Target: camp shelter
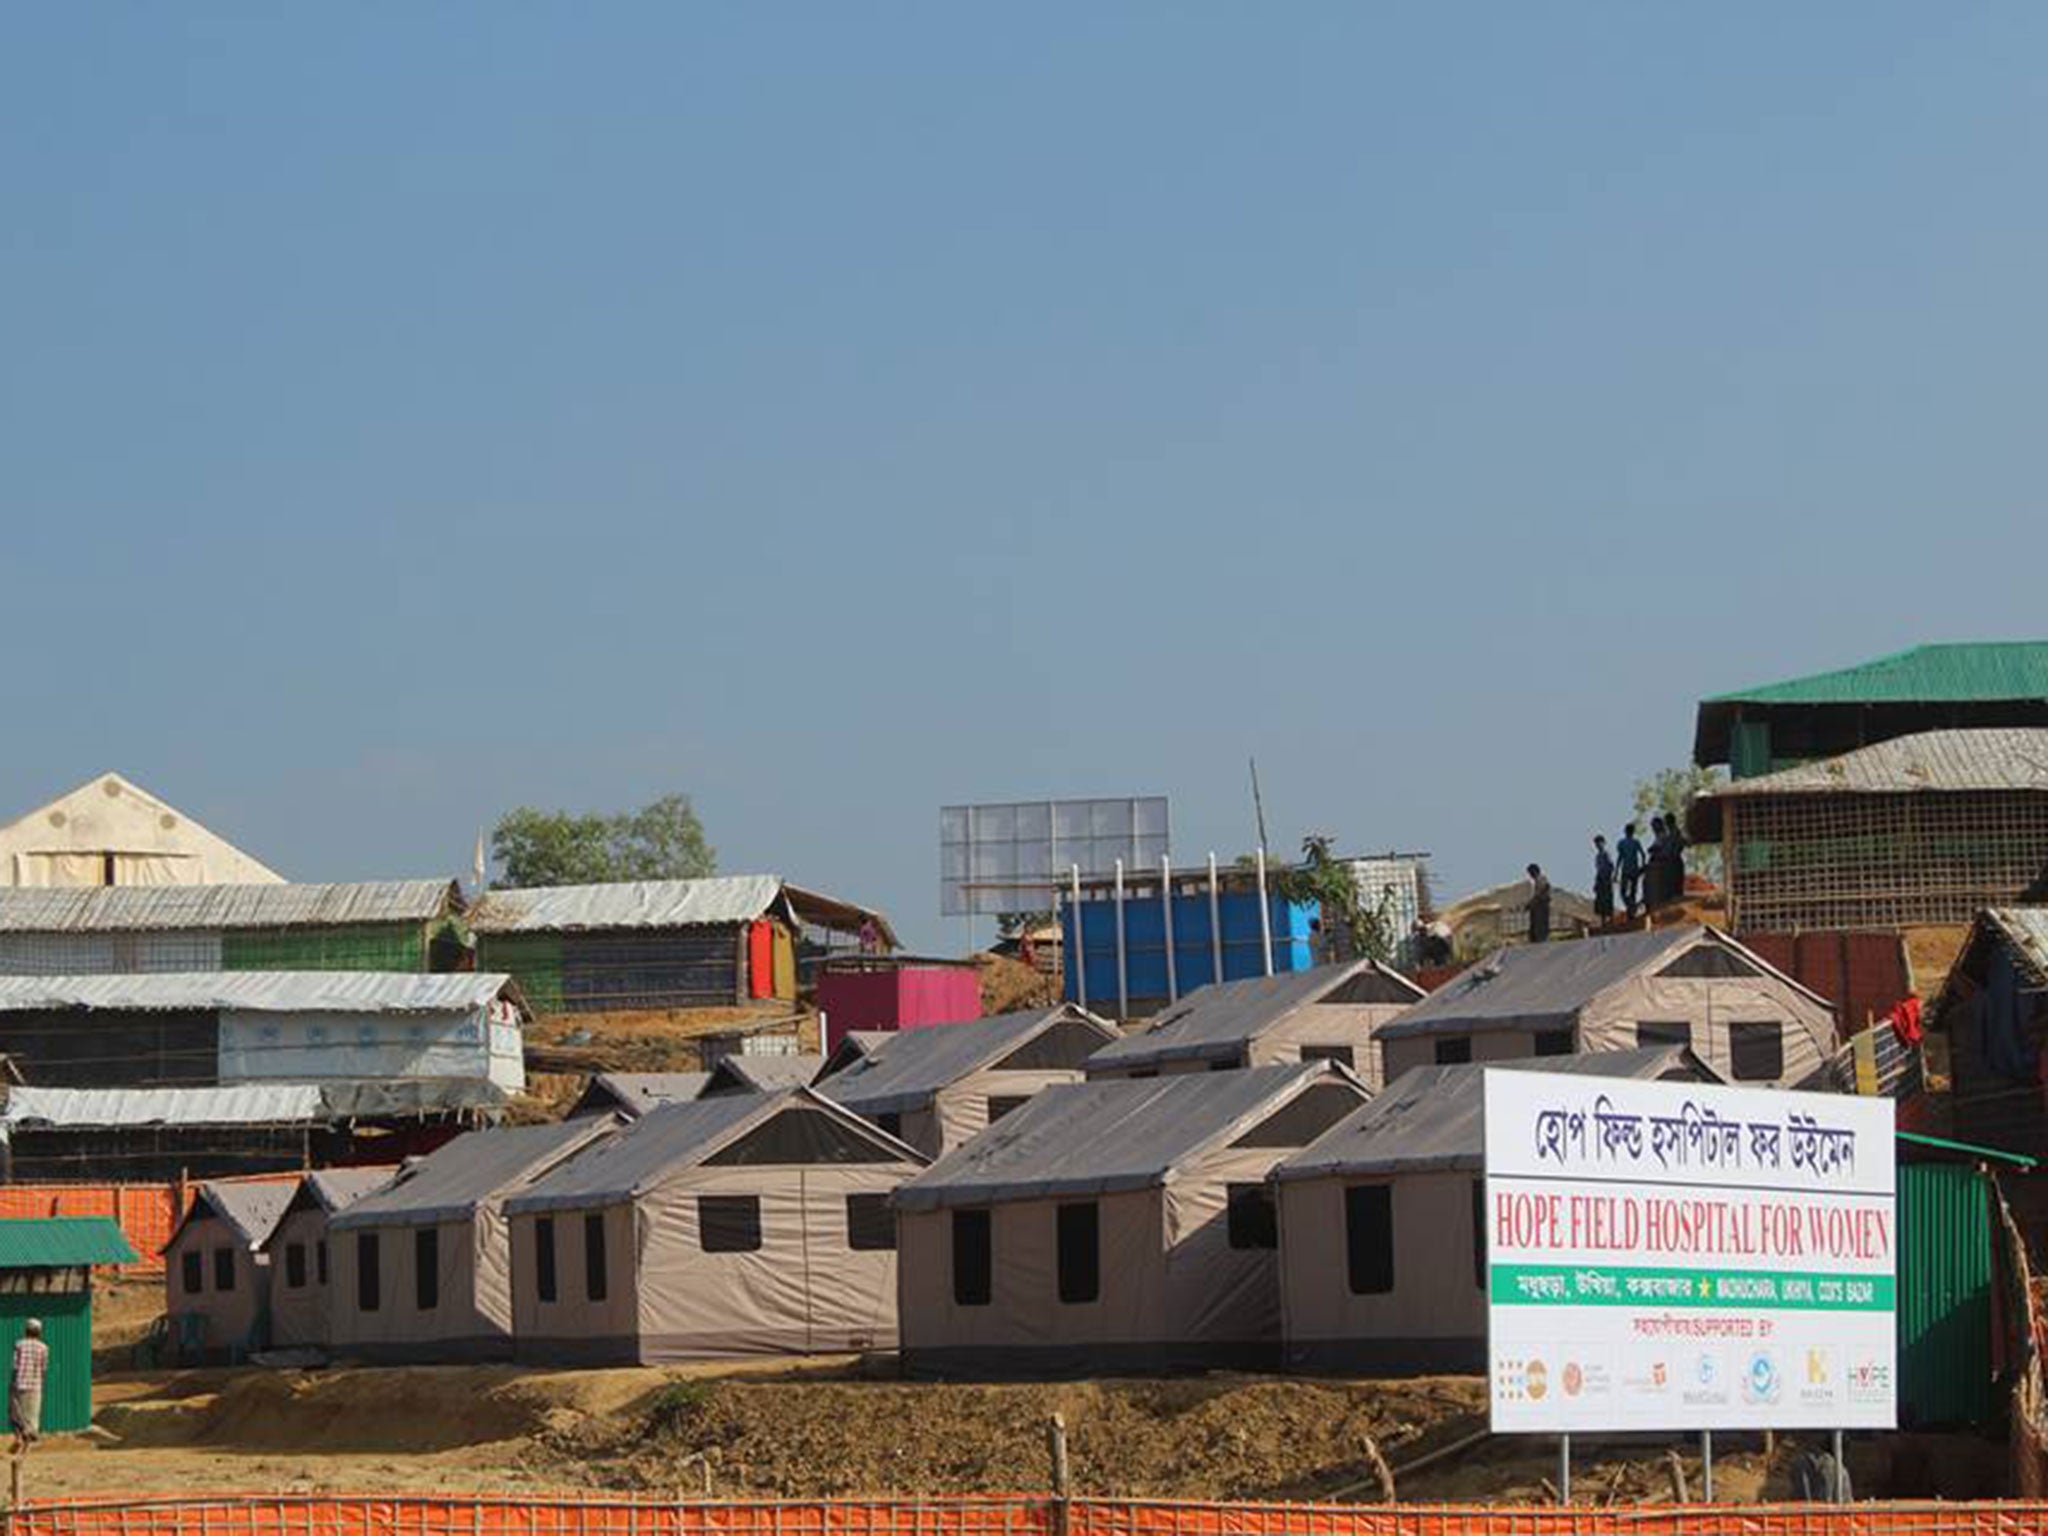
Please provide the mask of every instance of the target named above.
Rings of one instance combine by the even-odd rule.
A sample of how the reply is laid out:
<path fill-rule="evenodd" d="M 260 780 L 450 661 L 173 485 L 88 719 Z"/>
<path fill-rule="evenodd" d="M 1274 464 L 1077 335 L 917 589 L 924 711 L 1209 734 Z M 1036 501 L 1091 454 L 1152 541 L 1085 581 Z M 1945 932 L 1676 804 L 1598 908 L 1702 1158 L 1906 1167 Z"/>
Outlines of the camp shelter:
<path fill-rule="evenodd" d="M 461 918 L 461 890 L 447 878 L 336 884 L 273 883 L 102 889 L 0 890 L 0 974 L 86 975 L 132 972 L 290 970 L 421 971 L 469 969 Z"/>
<path fill-rule="evenodd" d="M 1591 1077 L 1710 1082 L 1718 1077 L 1686 1046 L 1665 1046 L 1588 1055 L 1412 1069 L 1275 1169 L 1281 1294 L 1288 1367 L 1366 1373 L 1479 1372 L 1486 1368 L 1483 1079 L 1488 1068 L 1539 1070 Z"/>
<path fill-rule="evenodd" d="M 966 1023 L 928 1027 L 900 1034 L 884 1052 L 821 1082 L 823 1093 L 932 1158 L 954 1150 L 1049 1086 L 1082 1081 L 1084 1063 L 1120 1036 L 1115 1027 L 1070 1004 L 1047 1010 L 998 1015 Z"/>
<path fill-rule="evenodd" d="M 826 1056 L 815 1081 L 820 1081 L 840 1073 L 875 1056 L 890 1041 L 898 1037 L 898 1031 L 854 1030 L 839 1034 L 837 1043 Z"/>
<path fill-rule="evenodd" d="M 1401 974 L 1371 959 L 1363 958 L 1301 971 L 1206 985 L 1184 996 L 1142 1032 L 1122 1037 L 1095 1054 L 1088 1062 L 1089 1077 L 1125 1077 L 1282 1064 L 1304 1060 L 1333 1060 L 1353 1069 L 1372 1088 L 1382 1079 L 1375 1032 L 1427 994 Z"/>
<path fill-rule="evenodd" d="M 1834 1046 L 1833 1007 L 1716 929 L 1687 925 L 1503 950 L 1454 977 L 1430 997 L 1378 1032 L 1388 1082 L 1413 1067 L 1621 1050 L 1672 1043 L 1688 1045 L 1713 1071 L 1730 1081 L 1795 1087 L 1816 1078 Z"/>
<path fill-rule="evenodd" d="M 0 827 L 0 886 L 54 888 L 195 886 L 204 884 L 280 882 L 280 875 L 189 817 L 118 774 L 108 772 Z"/>
<path fill-rule="evenodd" d="M 164 1251 L 167 1314 L 172 1345 L 182 1363 L 237 1360 L 266 1345 L 270 1298 L 268 1260 L 262 1249 L 295 1193 L 295 1182 L 287 1179 L 208 1182 L 200 1186 Z"/>
<path fill-rule="evenodd" d="M 307 1174 L 291 1187 L 290 1199 L 263 1246 L 269 1280 L 269 1346 L 278 1349 L 325 1348 L 329 1341 L 330 1314 L 329 1287 L 331 1267 L 327 1229 L 334 1214 L 363 1197 L 387 1186 L 399 1172 L 395 1167 L 321 1169 Z"/>
<path fill-rule="evenodd" d="M 1277 1245 L 1267 1173 L 1283 1156 L 1308 1144 L 1368 1097 L 1354 1075 L 1330 1062 L 1134 1080 L 1103 1080 L 1051 1087 L 898 1189 L 899 1314 L 905 1370 L 923 1376 L 1051 1375 L 1226 1366 L 1268 1368 L 1278 1360 L 1280 1337 Z"/>
<path fill-rule="evenodd" d="M 1529 906 L 1534 890 L 1533 881 L 1522 878 L 1463 896 L 1437 913 L 1434 920 L 1450 931 L 1454 956 L 1461 961 L 1477 958 L 1504 946 L 1527 943 L 1529 935 Z M 1579 937 L 1593 931 L 1600 923 L 1591 900 L 1584 894 L 1553 883 L 1551 891 L 1550 942 Z"/>
<path fill-rule="evenodd" d="M 596 1114 L 614 1114 L 634 1120 L 651 1109 L 665 1104 L 692 1101 L 699 1097 L 711 1078 L 707 1072 L 639 1073 L 607 1072 L 593 1075 L 568 1113 L 567 1118 L 578 1118 Z"/>
<path fill-rule="evenodd" d="M 503 1202 L 575 1153 L 617 1129 L 617 1120 L 594 1117 L 562 1123 L 471 1132 L 402 1170 L 390 1186 L 361 1198 L 329 1219 L 330 1347 L 337 1354 L 416 1360 L 502 1359 L 512 1354 L 510 1256 Z"/>
<path fill-rule="evenodd" d="M 0 1048 L 37 1086 L 206 1086 L 264 1082 L 479 1081 L 511 1094 L 524 1087 L 523 1030 L 529 1014 L 509 976 L 472 973 L 437 974 L 294 970 L 0 976 Z"/>
<path fill-rule="evenodd" d="M 808 1088 L 657 1107 L 611 1138 L 598 1142 L 508 1200 L 515 1342 L 520 1360 L 572 1363 L 654 1363 L 699 1357 L 892 1349 L 896 1341 L 895 1228 L 888 1202 L 892 1189 L 925 1165 L 918 1153 Z"/>
<path fill-rule="evenodd" d="M 134 1264 L 139 1258 L 112 1218 L 87 1216 L 0 1219 L 0 1359 L 9 1360 L 29 1318 L 40 1319 L 49 1354 L 40 1427 L 49 1434 L 84 1430 L 92 1420 L 92 1266 Z"/>
<path fill-rule="evenodd" d="M 2031 1158 L 2048 1157 L 2048 1119 L 2043 1110 L 2042 1062 L 2048 1050 L 2048 907 L 2007 906 L 1981 912 L 1927 1016 L 1930 1031 L 1947 1042 L 1952 1097 L 1950 1125 L 1959 1139 Z M 2032 1211 L 2038 1203 L 2048 1212 L 2048 1200 L 2033 1197 L 2031 1180 L 2018 1180 L 2016 1201 L 2028 1209 L 2030 1227 L 2047 1227 Z"/>
<path fill-rule="evenodd" d="M 736 1094 L 768 1093 L 811 1084 L 824 1065 L 824 1057 L 814 1054 L 752 1053 L 736 1052 L 721 1057 L 714 1063 L 698 1096 L 708 1098 Z"/>
<path fill-rule="evenodd" d="M 511 972 L 540 1014 L 728 1006 L 756 999 L 796 999 L 801 975 L 833 945 L 897 947 L 893 932 L 881 913 L 789 884 L 776 875 L 735 875 L 692 880 L 649 881 L 497 890 L 479 898 L 467 917 L 477 941 L 479 967 Z"/>

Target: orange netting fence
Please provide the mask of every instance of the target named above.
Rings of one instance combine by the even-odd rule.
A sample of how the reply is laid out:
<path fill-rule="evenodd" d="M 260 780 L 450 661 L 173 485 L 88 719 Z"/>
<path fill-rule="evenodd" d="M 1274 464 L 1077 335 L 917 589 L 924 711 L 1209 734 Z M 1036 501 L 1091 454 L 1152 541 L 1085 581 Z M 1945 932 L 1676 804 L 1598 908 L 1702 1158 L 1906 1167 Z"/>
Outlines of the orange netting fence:
<path fill-rule="evenodd" d="M 2018 1536 L 2048 1530 L 2048 1502 L 1533 1508 L 1179 1502 L 1088 1498 L 879 1499 L 808 1502 L 660 1502 L 616 1496 L 516 1498 L 456 1496 L 356 1497 L 280 1495 L 255 1497 L 30 1502 L 7 1517 L 10 1536 Z"/>
<path fill-rule="evenodd" d="M 141 1259 L 136 1265 L 116 1266 L 127 1273 L 161 1272 L 162 1252 L 188 1208 L 198 1182 L 180 1181 L 163 1183 L 88 1184 L 0 1184 L 0 1218 L 67 1216 L 104 1216 L 115 1220 Z M 215 1182 L 296 1180 L 301 1174 L 288 1172 L 249 1175 Z"/>

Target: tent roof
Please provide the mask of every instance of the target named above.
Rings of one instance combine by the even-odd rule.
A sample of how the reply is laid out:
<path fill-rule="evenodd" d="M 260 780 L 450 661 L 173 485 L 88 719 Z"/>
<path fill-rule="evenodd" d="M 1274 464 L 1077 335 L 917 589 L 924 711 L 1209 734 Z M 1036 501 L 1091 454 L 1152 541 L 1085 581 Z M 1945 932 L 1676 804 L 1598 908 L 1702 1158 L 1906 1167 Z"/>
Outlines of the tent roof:
<path fill-rule="evenodd" d="M 479 1206 L 519 1188 L 592 1141 L 615 1132 L 617 1122 L 607 1117 L 544 1125 L 482 1130 L 459 1136 L 419 1162 L 401 1170 L 391 1186 L 360 1198 L 334 1218 L 334 1230 L 383 1225 L 423 1225 L 471 1218 Z"/>
<path fill-rule="evenodd" d="M 0 975 L 0 1012 L 83 1010 L 381 1014 L 474 1013 L 502 997 L 518 1003 L 520 996 L 509 975 L 486 973 L 397 973 L 330 971 L 233 971 L 225 972 L 156 972 L 68 976 Z"/>
<path fill-rule="evenodd" d="M 637 881 L 495 890 L 479 898 L 468 915 L 471 928 L 479 934 L 720 925 L 751 921 L 779 910 L 796 920 L 853 932 L 866 920 L 874 924 L 884 942 L 894 948 L 897 938 L 880 912 L 790 885 L 776 874 L 721 876 L 692 880 Z"/>
<path fill-rule="evenodd" d="M 901 1032 L 885 1051 L 871 1056 L 822 1081 L 822 1092 L 863 1116 L 910 1112 L 925 1108 L 939 1091 L 995 1063 L 1062 1021 L 1076 1021 L 1096 1031 L 1105 1044 L 1119 1038 L 1116 1028 L 1072 1005 L 1052 1009 L 996 1015 L 965 1023 L 931 1026 Z"/>
<path fill-rule="evenodd" d="M 206 1182 L 199 1187 L 192 1205 L 166 1243 L 167 1250 L 189 1223 L 207 1215 L 219 1216 L 234 1231 L 245 1248 L 254 1250 L 265 1242 L 297 1192 L 297 1181 L 286 1179 Z"/>
<path fill-rule="evenodd" d="M 1070 1194 L 1102 1194 L 1170 1184 L 1181 1164 L 1273 1113 L 1305 1088 L 1322 1081 L 1351 1084 L 1363 1099 L 1366 1090 L 1344 1069 L 1326 1062 L 1134 1079 L 1107 1079 L 1049 1087 L 897 1190 L 898 1209 L 923 1210 Z"/>
<path fill-rule="evenodd" d="M 218 885 L 56 888 L 0 888 L 0 932 L 114 932 L 164 930 L 233 930 L 433 921 L 461 908 L 460 888 L 446 878 L 340 884 L 273 883 Z"/>
<path fill-rule="evenodd" d="M 1483 1165 L 1483 1077 L 1491 1069 L 1553 1072 L 1567 1075 L 1653 1080 L 1677 1073 L 1701 1082 L 1717 1082 L 1721 1079 L 1686 1046 L 1671 1045 L 1634 1050 L 1411 1069 L 1304 1149 L 1278 1164 L 1273 1177 L 1286 1180 L 1320 1177 L 1477 1169 Z"/>
<path fill-rule="evenodd" d="M 708 1072 L 636 1073 L 607 1072 L 594 1075 L 577 1105 L 577 1112 L 601 1111 L 609 1106 L 630 1117 L 636 1117 L 660 1105 L 696 1100 L 710 1080 Z"/>
<path fill-rule="evenodd" d="M 807 1086 L 814 1080 L 824 1064 L 824 1057 L 812 1054 L 782 1055 L 734 1053 L 721 1057 L 708 1075 L 708 1081 L 700 1090 L 700 1096 L 734 1092 L 766 1093 L 792 1087 Z"/>
<path fill-rule="evenodd" d="M 1399 973 L 1368 958 L 1351 962 L 1200 986 L 1164 1012 L 1144 1032 L 1120 1037 L 1097 1054 L 1091 1065 L 1126 1066 L 1187 1059 L 1226 1059 L 1295 1013 L 1362 974 L 1375 972 L 1395 983 L 1410 999 L 1421 1000 L 1427 993 Z"/>
<path fill-rule="evenodd" d="M 49 1217 L 0 1219 L 0 1270 L 32 1268 L 64 1268 L 94 1265 L 135 1263 L 140 1259 L 114 1219 L 100 1216 L 57 1216 Z"/>
<path fill-rule="evenodd" d="M 507 1201 L 507 1213 L 542 1211 L 622 1202 L 638 1198 L 673 1174 L 702 1162 L 718 1149 L 774 1115 L 790 1109 L 827 1115 L 911 1167 L 922 1166 L 926 1160 L 911 1148 L 805 1087 L 769 1094 L 738 1095 L 659 1106 L 614 1135 L 578 1153 Z"/>

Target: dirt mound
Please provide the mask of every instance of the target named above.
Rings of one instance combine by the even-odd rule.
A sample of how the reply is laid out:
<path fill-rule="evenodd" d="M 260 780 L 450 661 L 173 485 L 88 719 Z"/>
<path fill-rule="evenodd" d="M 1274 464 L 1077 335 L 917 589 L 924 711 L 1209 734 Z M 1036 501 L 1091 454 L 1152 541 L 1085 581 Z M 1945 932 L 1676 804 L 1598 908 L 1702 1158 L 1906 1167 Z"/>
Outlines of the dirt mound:
<path fill-rule="evenodd" d="M 982 953 L 975 957 L 979 972 L 983 1016 L 1053 1007 L 1061 1001 L 1062 982 L 1059 976 L 1046 974 L 1013 958 L 992 953 Z"/>

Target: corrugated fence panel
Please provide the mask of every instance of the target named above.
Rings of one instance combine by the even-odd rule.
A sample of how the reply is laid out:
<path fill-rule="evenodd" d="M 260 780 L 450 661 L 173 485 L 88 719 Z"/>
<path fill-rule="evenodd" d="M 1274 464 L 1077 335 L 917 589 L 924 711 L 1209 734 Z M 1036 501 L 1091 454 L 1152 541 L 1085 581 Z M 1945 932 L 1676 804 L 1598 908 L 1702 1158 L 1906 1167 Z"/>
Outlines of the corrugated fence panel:
<path fill-rule="evenodd" d="M 309 971 L 315 970 L 416 972 L 427 970 L 427 940 L 424 925 L 407 923 L 226 931 L 221 938 L 222 970 Z"/>
<path fill-rule="evenodd" d="M 53 1216 L 103 1216 L 114 1220 L 140 1258 L 138 1264 L 113 1267 L 128 1273 L 160 1273 L 163 1267 L 162 1254 L 197 1183 L 129 1183 L 125 1184 L 0 1184 L 0 1218 L 37 1218 Z M 299 1173 L 248 1175 L 250 1180 L 298 1179 Z"/>
<path fill-rule="evenodd" d="M 1898 1251 L 1899 1400 L 1903 1424 L 1930 1425 L 1982 1423 L 1991 1416 L 1992 1255 L 1989 1199 L 1984 1176 L 1973 1166 L 1944 1163 L 1903 1164 L 1897 1171 L 1900 1233 Z"/>

